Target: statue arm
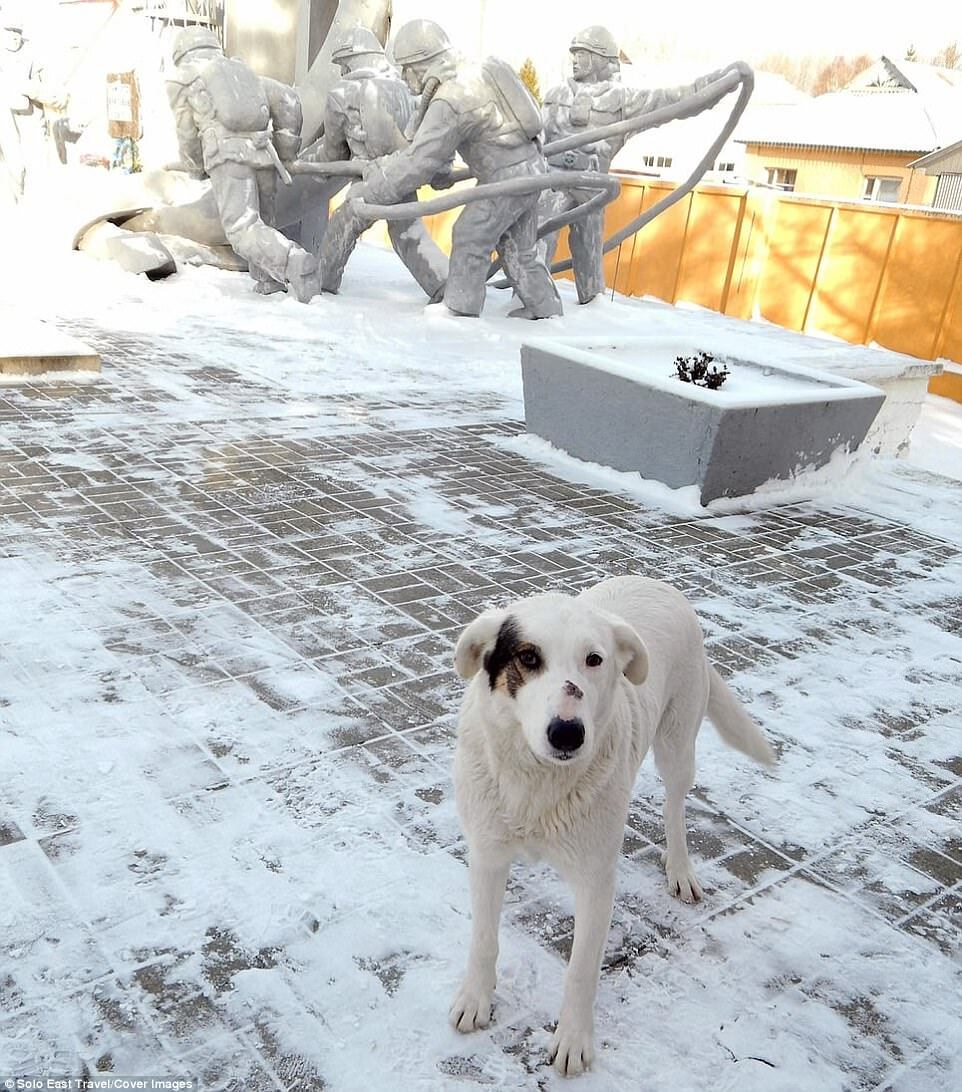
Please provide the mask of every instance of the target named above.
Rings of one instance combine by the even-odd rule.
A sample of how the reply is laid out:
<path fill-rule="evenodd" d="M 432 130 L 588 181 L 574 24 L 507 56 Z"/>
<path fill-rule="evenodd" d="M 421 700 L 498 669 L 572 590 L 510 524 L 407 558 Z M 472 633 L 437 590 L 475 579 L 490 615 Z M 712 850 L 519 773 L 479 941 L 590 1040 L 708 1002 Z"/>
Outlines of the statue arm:
<path fill-rule="evenodd" d="M 283 161 L 292 161 L 300 150 L 302 122 L 303 118 L 301 102 L 297 93 L 292 87 L 274 79 L 262 77 L 262 82 L 268 102 L 272 124 L 272 139 L 279 158 Z"/>
<path fill-rule="evenodd" d="M 345 128 L 346 117 L 343 111 L 338 109 L 336 104 L 329 100 L 325 109 L 323 142 L 318 149 L 320 161 L 329 162 L 351 160 L 352 154 L 347 140 Z"/>
<path fill-rule="evenodd" d="M 653 89 L 649 90 L 626 88 L 624 114 L 625 118 L 637 117 L 677 103 L 698 93 L 721 76 L 725 70 L 717 70 L 700 77 L 691 83 L 670 88 Z"/>
<path fill-rule="evenodd" d="M 168 80 L 167 85 L 168 98 L 174 118 L 181 161 L 192 170 L 203 170 L 203 154 L 200 136 L 190 101 L 190 84 L 175 80 Z"/>
<path fill-rule="evenodd" d="M 364 177 L 370 200 L 380 203 L 393 203 L 439 173 L 451 164 L 462 139 L 459 116 L 447 102 L 436 99 L 429 107 L 411 145 L 407 148 L 374 161 L 366 168 Z"/>
<path fill-rule="evenodd" d="M 561 116 L 561 107 L 547 97 L 542 108 L 542 117 L 546 143 L 559 139 L 571 134 L 563 128 Z"/>

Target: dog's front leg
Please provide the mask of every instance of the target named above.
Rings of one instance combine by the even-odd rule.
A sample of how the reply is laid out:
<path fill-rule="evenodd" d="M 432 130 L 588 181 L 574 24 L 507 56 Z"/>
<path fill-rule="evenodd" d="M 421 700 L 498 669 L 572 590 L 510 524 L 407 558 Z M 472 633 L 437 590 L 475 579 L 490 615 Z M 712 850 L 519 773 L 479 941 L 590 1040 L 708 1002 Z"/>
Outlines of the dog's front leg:
<path fill-rule="evenodd" d="M 575 898 L 575 924 L 573 948 L 565 978 L 564 995 L 559 1021 L 549 1049 L 549 1059 L 560 1073 L 567 1076 L 579 1074 L 589 1067 L 593 1059 L 593 1013 L 602 957 L 610 925 L 615 885 L 614 870 L 603 875 L 580 876 L 573 882 Z"/>
<path fill-rule="evenodd" d="M 499 923 L 510 863 L 509 859 L 488 849 L 469 847 L 469 870 L 472 910 L 472 932 L 468 964 L 463 983 L 450 1009 L 450 1021 L 460 1032 L 471 1032 L 487 1026 L 490 1021 L 492 997 L 496 982 L 496 965 L 499 947 L 498 942 Z"/>

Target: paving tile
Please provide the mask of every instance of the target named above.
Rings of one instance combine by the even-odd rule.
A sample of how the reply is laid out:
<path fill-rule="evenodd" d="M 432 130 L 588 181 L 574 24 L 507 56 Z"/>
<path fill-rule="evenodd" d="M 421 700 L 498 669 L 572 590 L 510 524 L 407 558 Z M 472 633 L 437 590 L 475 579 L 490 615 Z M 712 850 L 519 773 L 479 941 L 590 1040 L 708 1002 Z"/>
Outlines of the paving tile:
<path fill-rule="evenodd" d="M 656 1044 L 699 1077 L 754 1088 L 807 1086 L 906 1090 L 957 1085 L 959 1022 L 947 1000 L 956 992 L 962 863 L 959 722 L 960 553 L 957 543 L 842 504 L 796 503 L 737 517 L 677 518 L 610 491 L 561 480 L 506 446 L 522 429 L 512 396 L 421 384 L 338 384 L 305 414 L 293 394 L 248 366 L 264 342 L 244 329 L 219 331 L 228 366 L 189 334 L 117 332 L 77 320 L 74 331 L 96 342 L 105 364 L 100 382 L 0 391 L 0 595 L 17 605 L 0 658 L 0 887 L 0 1057 L 23 1069 L 193 1073 L 213 1088 L 297 1090 L 373 1087 L 411 1087 L 538 1087 L 573 931 L 571 894 L 546 865 L 518 864 L 508 884 L 495 1026 L 469 1042 L 444 1031 L 444 1007 L 467 949 L 467 873 L 450 776 L 461 693 L 451 657 L 460 628 L 485 607 L 548 588 L 574 592 L 606 576 L 635 572 L 673 580 L 701 610 L 710 658 L 765 722 L 782 764 L 762 775 L 704 731 L 689 815 L 692 861 L 706 892 L 701 904 L 684 907 L 666 893 L 660 784 L 650 765 L 642 771 L 628 818 L 598 1002 L 604 1083 L 661 1088 L 666 1074 L 644 1070 Z M 272 350 L 285 368 L 304 345 L 281 329 Z"/>

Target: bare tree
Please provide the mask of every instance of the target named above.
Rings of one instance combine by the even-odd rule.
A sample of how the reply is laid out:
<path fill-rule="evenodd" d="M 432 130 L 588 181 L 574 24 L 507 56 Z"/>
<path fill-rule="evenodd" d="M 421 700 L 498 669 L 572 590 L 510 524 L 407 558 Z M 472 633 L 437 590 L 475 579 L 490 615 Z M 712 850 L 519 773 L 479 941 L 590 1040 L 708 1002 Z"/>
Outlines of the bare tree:
<path fill-rule="evenodd" d="M 758 68 L 784 76 L 790 83 L 802 90 L 815 95 L 837 90 L 847 85 L 858 73 L 871 66 L 873 58 L 866 54 L 853 57 L 838 56 L 831 58 L 813 55 L 791 56 L 784 54 L 769 54 L 758 62 Z"/>
<path fill-rule="evenodd" d="M 822 66 L 811 88 L 811 93 L 815 96 L 843 89 L 858 74 L 873 65 L 873 58 L 866 54 L 858 56 L 851 58 L 836 56 Z"/>
<path fill-rule="evenodd" d="M 951 69 L 962 69 L 962 51 L 959 46 L 958 42 L 954 41 L 945 46 L 932 58 L 931 63 L 936 66 Z"/>

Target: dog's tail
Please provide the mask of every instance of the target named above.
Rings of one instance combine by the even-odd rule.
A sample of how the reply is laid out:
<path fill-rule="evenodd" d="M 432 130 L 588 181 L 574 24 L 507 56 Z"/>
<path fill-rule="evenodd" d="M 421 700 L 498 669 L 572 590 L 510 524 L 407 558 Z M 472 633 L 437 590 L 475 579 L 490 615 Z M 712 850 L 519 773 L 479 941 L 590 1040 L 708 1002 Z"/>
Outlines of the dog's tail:
<path fill-rule="evenodd" d="M 738 750 L 763 765 L 775 765 L 776 754 L 756 723 L 749 717 L 738 699 L 715 669 L 709 664 L 710 685 L 707 715 L 727 745 Z"/>

